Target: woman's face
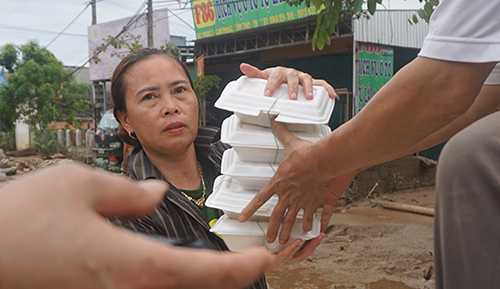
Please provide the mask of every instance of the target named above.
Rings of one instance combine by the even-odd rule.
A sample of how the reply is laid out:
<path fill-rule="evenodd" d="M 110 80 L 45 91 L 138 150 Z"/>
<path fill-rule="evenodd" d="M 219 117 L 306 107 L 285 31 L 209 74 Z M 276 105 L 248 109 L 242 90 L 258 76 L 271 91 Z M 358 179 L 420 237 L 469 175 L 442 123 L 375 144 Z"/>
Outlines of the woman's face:
<path fill-rule="evenodd" d="M 192 144 L 197 134 L 198 128 L 198 102 L 189 81 L 182 68 L 179 64 L 165 56 L 155 55 L 139 62 L 129 69 L 125 76 L 126 89 L 125 96 L 127 111 L 126 113 L 117 112 L 123 127 L 129 132 L 134 132 L 145 150 L 161 154 L 177 152 L 184 150 Z"/>

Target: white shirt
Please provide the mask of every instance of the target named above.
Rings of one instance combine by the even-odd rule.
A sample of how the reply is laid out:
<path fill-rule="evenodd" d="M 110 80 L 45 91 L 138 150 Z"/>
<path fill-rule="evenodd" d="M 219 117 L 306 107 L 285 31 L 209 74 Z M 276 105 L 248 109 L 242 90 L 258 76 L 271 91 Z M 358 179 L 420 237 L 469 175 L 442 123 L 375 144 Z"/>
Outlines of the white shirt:
<path fill-rule="evenodd" d="M 429 33 L 425 39 L 419 56 L 449 61 L 477 63 L 493 62 L 500 62 L 500 0 L 442 0 L 431 17 L 429 29 Z M 500 84 L 500 63 L 498 63 L 484 84 Z"/>

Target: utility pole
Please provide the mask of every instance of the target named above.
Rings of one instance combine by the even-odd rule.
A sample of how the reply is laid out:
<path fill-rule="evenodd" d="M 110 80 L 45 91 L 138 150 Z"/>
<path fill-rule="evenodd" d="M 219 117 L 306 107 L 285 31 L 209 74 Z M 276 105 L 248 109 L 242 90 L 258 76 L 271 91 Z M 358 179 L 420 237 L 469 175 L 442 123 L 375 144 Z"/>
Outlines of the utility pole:
<path fill-rule="evenodd" d="M 152 0 L 148 0 L 147 20 L 148 26 L 147 30 L 148 42 L 148 47 L 150 48 L 154 47 L 153 38 L 153 4 Z"/>
<path fill-rule="evenodd" d="M 95 25 L 97 23 L 96 14 L 96 0 L 91 0 L 90 5 L 91 3 L 92 9 L 92 25 Z"/>

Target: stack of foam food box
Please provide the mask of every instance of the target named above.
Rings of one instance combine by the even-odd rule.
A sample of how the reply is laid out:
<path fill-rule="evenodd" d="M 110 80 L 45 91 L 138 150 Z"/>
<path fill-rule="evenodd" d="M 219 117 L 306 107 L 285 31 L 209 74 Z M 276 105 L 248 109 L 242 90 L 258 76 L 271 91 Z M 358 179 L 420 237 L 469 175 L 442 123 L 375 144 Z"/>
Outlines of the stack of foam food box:
<path fill-rule="evenodd" d="M 221 169 L 222 175 L 215 180 L 213 191 L 206 203 L 207 206 L 223 210 L 224 214 L 210 230 L 222 236 L 229 248 L 234 251 L 239 251 L 249 246 L 265 246 L 274 252 L 280 251 L 296 238 L 307 240 L 318 236 L 320 232 L 320 222 L 315 220 L 311 231 L 302 233 L 302 210 L 298 215 L 288 243 L 283 245 L 276 241 L 270 245 L 265 239 L 269 219 L 278 199 L 277 195 L 272 196 L 254 215 L 249 221 L 241 224 L 238 220 L 239 213 L 272 177 L 284 155 L 284 147 L 274 135 L 270 126 L 270 119 L 285 123 L 292 133 L 297 137 L 314 142 L 332 132 L 327 124 L 334 108 L 334 102 L 323 87 L 313 86 L 314 99 L 306 100 L 302 87 L 300 87 L 297 100 L 289 100 L 287 84 L 282 84 L 276 89 L 272 97 L 263 95 L 267 80 L 243 77 L 228 84 L 214 106 L 235 113 L 223 121 L 221 132 L 221 141 L 231 145 L 232 149 L 227 150 L 223 155 Z"/>

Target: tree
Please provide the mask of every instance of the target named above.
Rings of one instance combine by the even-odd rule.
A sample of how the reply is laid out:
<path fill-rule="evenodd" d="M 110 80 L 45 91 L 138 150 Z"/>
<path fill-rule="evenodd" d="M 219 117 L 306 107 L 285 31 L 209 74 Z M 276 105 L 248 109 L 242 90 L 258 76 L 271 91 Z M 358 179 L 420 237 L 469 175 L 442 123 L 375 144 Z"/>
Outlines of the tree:
<path fill-rule="evenodd" d="M 349 16 L 358 17 L 370 17 L 362 8 L 365 3 L 369 14 L 374 15 L 378 5 L 383 5 L 383 0 L 285 0 L 291 6 L 297 6 L 304 3 L 308 8 L 312 4 L 319 12 L 317 18 L 317 23 L 312 41 L 312 47 L 314 51 L 317 48 L 322 50 L 326 44 L 330 45 L 330 36 L 335 32 L 335 28 L 338 22 Z M 435 8 L 439 4 L 439 0 L 418 0 L 425 5 L 417 13 L 419 17 L 428 22 Z M 418 23 L 418 17 L 415 14 L 408 22 L 413 23 Z"/>
<path fill-rule="evenodd" d="M 11 73 L 15 72 L 15 67 L 17 62 L 18 52 L 14 44 L 7 44 L 0 48 L 0 65 L 4 67 Z"/>
<path fill-rule="evenodd" d="M 220 77 L 216 75 L 200 75 L 193 81 L 194 91 L 197 97 L 201 113 L 199 117 L 199 122 L 202 126 L 206 126 L 207 122 L 207 116 L 206 101 L 205 103 L 206 98 L 213 87 L 219 88 L 219 85 L 221 81 Z"/>
<path fill-rule="evenodd" d="M 63 64 L 49 51 L 41 46 L 35 41 L 29 41 L 28 43 L 18 46 L 7 44 L 0 49 L 0 60 L 4 61 L 1 65 L 9 65 L 11 72 L 6 86 L 0 87 L 0 120 L 5 128 L 12 129 L 15 120 L 22 119 L 33 127 L 37 127 L 42 133 L 46 130 L 50 122 L 57 120 L 66 120 L 73 124 L 75 123 L 75 110 L 79 109 L 83 110 L 88 109 L 90 103 L 80 97 L 89 90 L 89 85 L 76 84 L 72 75 L 64 70 Z M 11 58 L 16 55 L 15 61 Z"/>

